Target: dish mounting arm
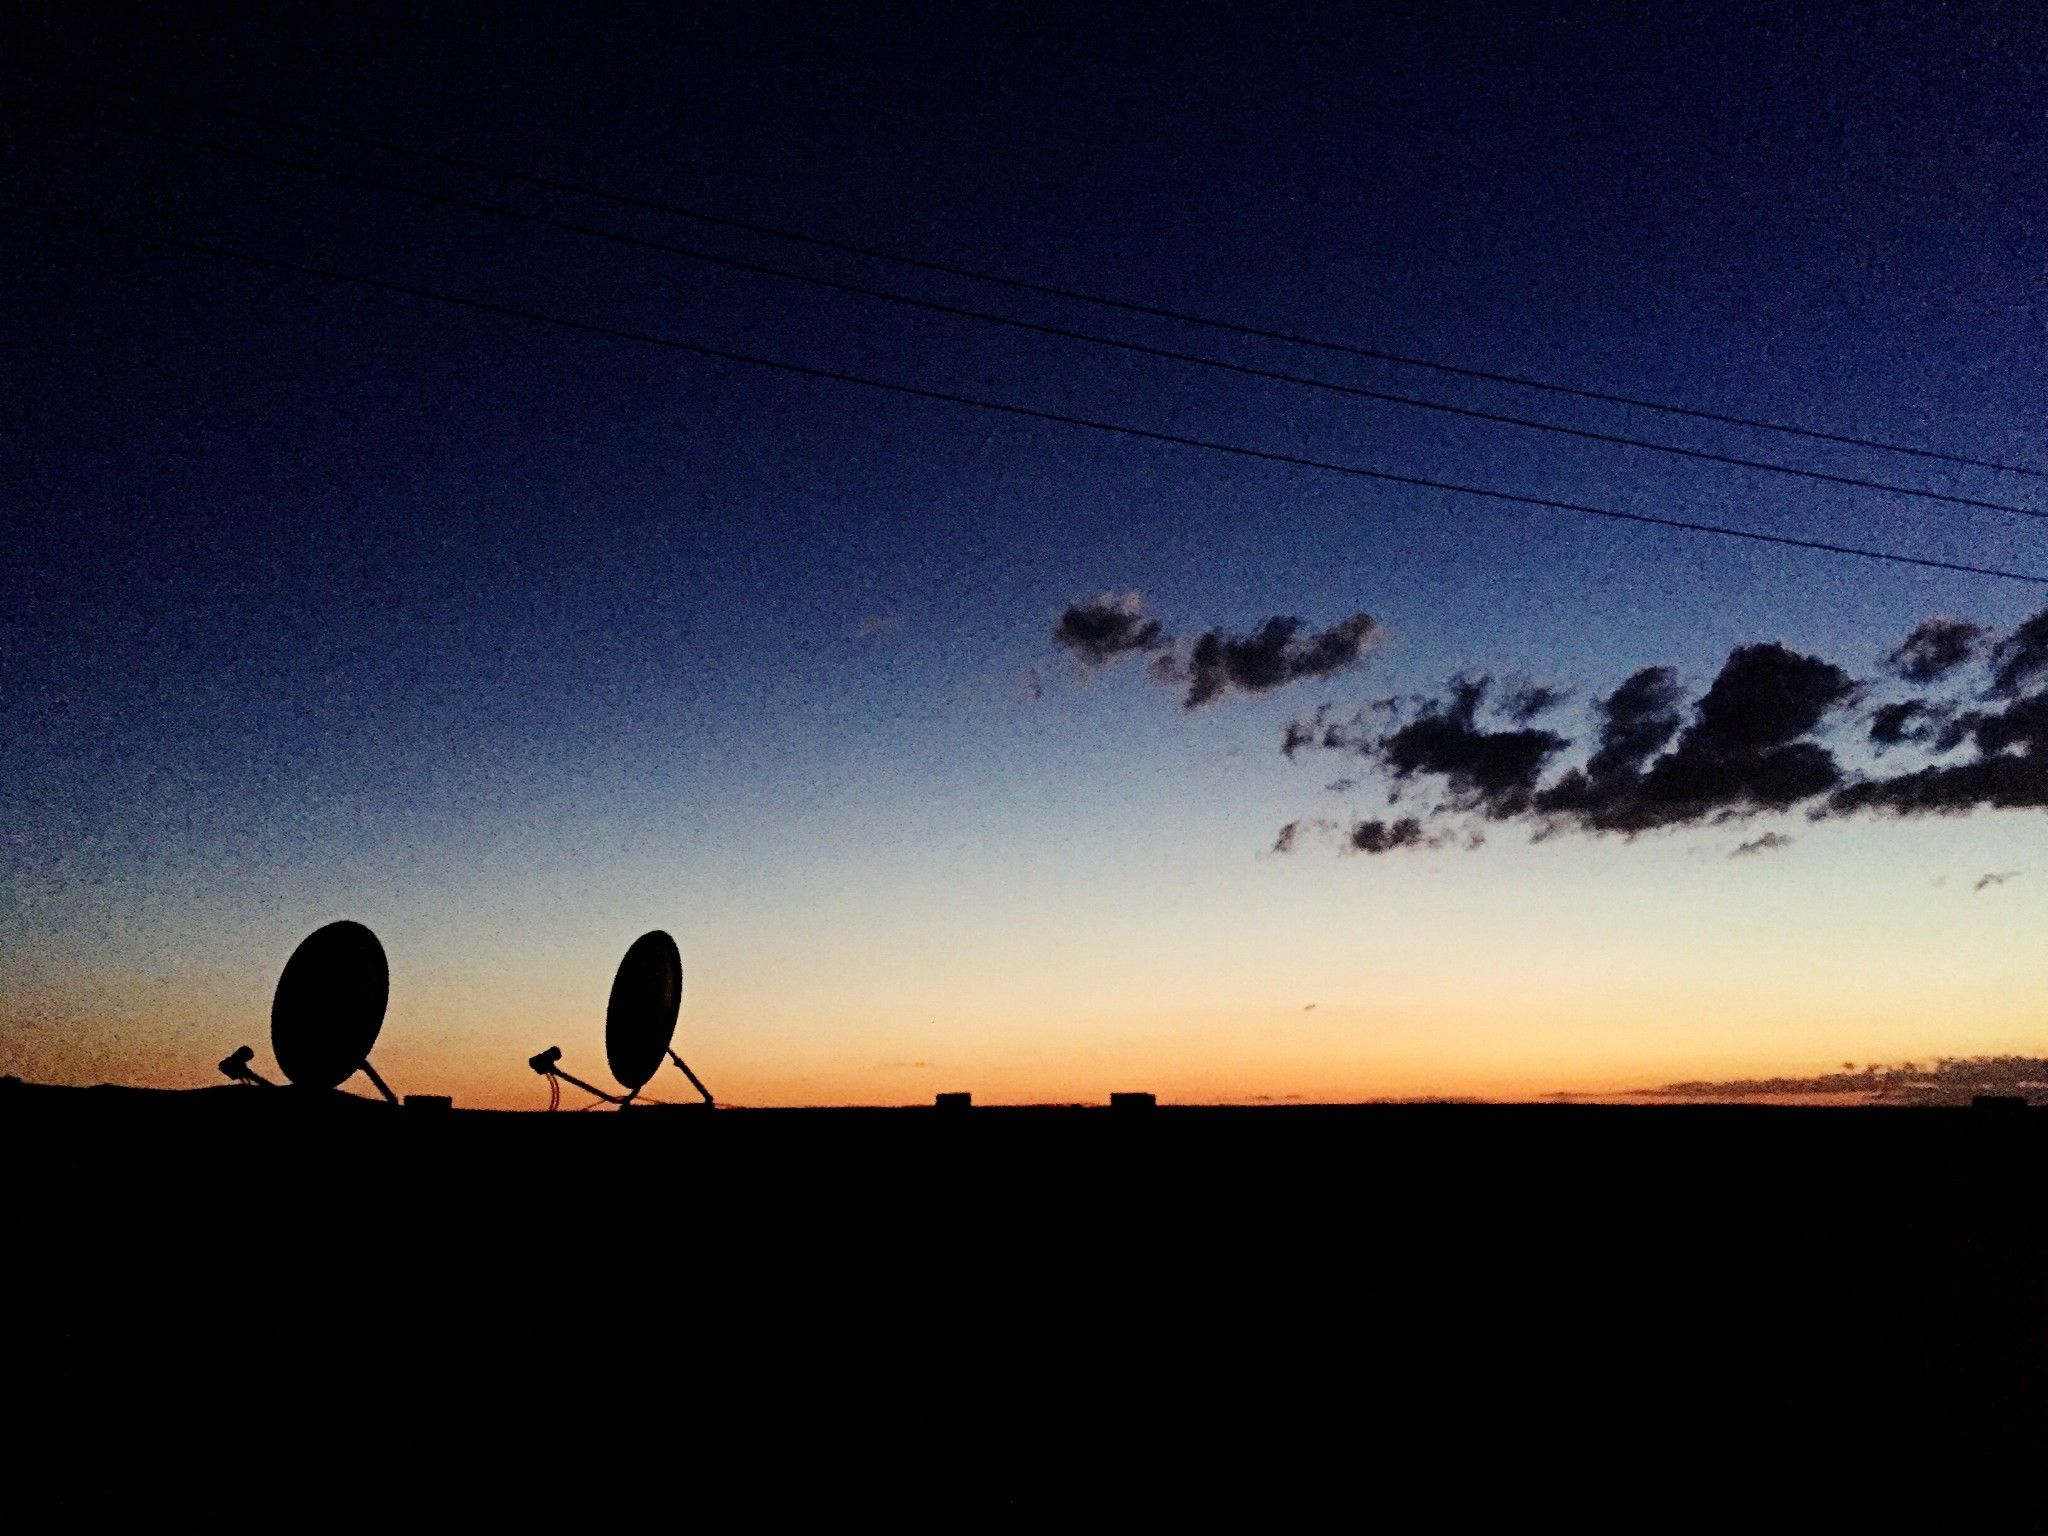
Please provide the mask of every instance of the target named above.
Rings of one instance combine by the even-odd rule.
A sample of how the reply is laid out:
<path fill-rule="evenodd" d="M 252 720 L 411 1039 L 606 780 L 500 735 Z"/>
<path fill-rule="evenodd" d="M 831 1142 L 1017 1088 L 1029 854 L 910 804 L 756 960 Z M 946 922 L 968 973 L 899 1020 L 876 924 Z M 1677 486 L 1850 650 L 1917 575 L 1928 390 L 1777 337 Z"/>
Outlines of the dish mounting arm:
<path fill-rule="evenodd" d="M 359 1066 L 358 1070 L 362 1072 L 376 1088 L 385 1100 L 396 1107 L 400 1101 L 366 1058 Z"/>
<path fill-rule="evenodd" d="M 672 1047 L 665 1052 L 675 1066 L 680 1069 L 692 1085 L 701 1095 L 706 1106 L 715 1106 L 715 1101 L 711 1093 Z"/>
<path fill-rule="evenodd" d="M 538 1075 L 567 1082 L 605 1102 L 619 1104 L 625 1102 L 618 1096 L 607 1092 L 561 1069 L 558 1064 L 562 1055 L 559 1046 L 552 1046 L 528 1059 L 529 1065 Z"/>

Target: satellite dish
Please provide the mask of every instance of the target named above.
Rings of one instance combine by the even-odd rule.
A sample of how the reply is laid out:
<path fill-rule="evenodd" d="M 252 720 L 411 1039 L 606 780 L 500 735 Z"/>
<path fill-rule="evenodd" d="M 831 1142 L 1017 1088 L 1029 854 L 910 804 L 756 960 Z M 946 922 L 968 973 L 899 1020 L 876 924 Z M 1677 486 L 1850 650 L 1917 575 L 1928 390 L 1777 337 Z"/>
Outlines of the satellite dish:
<path fill-rule="evenodd" d="M 673 1061 L 699 1092 L 706 1106 L 714 1104 L 713 1096 L 671 1047 L 681 1002 L 682 968 L 680 953 L 674 939 L 663 930 L 643 934 L 629 948 L 615 974 L 606 1012 L 606 1053 L 611 1074 L 626 1090 L 623 1096 L 608 1093 L 560 1068 L 561 1048 L 553 1046 L 529 1059 L 530 1068 L 550 1081 L 550 1110 L 559 1106 L 559 1084 L 565 1081 L 606 1102 L 628 1106 L 658 1069 L 664 1056 Z"/>
<path fill-rule="evenodd" d="M 369 1064 L 368 1055 L 380 1032 L 389 994 L 389 969 L 383 948 L 369 928 L 346 919 L 321 927 L 302 940 L 281 972 L 273 1000 L 271 1029 L 273 1054 L 286 1078 L 301 1088 L 334 1089 L 360 1069 L 393 1104 L 398 1101 Z"/>
<path fill-rule="evenodd" d="M 637 1093 L 655 1073 L 668 1050 L 679 1016 L 682 982 L 681 956 L 674 940 L 666 931 L 656 930 L 640 936 L 627 951 L 615 974 L 606 1013 L 606 1053 L 611 1074 L 631 1093 Z"/>

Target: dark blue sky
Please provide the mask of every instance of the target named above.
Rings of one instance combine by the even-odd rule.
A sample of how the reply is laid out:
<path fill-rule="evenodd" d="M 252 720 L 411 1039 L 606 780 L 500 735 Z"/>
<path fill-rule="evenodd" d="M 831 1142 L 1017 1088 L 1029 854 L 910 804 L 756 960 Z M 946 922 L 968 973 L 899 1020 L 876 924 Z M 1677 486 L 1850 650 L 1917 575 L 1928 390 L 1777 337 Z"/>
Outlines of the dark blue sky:
<path fill-rule="evenodd" d="M 1133 822 L 1164 815 L 1206 879 L 1256 850 L 1302 787 L 1266 760 L 1286 701 L 1191 725 L 1132 678 L 1079 687 L 1046 639 L 1068 600 L 1131 587 L 1183 628 L 1371 611 L 1390 628 L 1384 685 L 1424 687 L 1463 665 L 1612 679 L 1652 659 L 1704 676 L 1734 642 L 1773 637 L 1867 663 L 1932 611 L 2008 624 L 2039 605 L 2039 591 L 1349 482 L 773 375 L 0 219 L 4 392 L 6 929 L 38 985 L 56 988 L 88 955 L 274 945 L 364 891 L 403 891 L 419 911 L 476 900 L 478 853 L 586 908 L 614 870 L 688 869 L 697 884 L 864 869 L 872 902 L 919 901 L 961 868 L 1037 858 L 1044 903 L 1089 877 L 1048 850 L 1160 845 Z M 581 7 L 151 15 L 78 6 L 5 25 L 0 53 L 991 271 L 1467 364 L 2015 462 L 2045 463 L 2042 243 L 2048 160 L 2038 7 L 1874 8 L 1851 19 L 1742 7 L 1119 8 L 717 9 L 592 17 Z M 2042 524 L 1315 396 L 780 285 L 9 111 L 1 156 L 7 200 L 905 382 L 1508 489 L 1973 562 L 2048 570 Z M 1279 367 L 1998 499 L 2042 500 L 2027 480 L 1731 431 L 1132 320 L 303 141 L 148 104 L 115 103 L 128 117 L 810 269 Z M 1184 791 L 1190 767 L 1244 753 L 1261 765 Z M 9 98 L 88 105 L 89 93 L 9 78 Z M 960 862 L 906 877 L 895 861 L 928 844 Z"/>

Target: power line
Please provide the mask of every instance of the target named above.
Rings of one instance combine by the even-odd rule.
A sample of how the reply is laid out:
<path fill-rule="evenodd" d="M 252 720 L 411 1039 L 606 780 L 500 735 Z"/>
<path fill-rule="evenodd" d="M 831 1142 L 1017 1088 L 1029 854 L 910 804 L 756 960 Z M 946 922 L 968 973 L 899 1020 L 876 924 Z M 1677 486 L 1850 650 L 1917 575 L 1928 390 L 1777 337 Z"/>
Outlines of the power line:
<path fill-rule="evenodd" d="M 673 351 L 733 363 L 1115 435 L 1392 484 L 1657 527 L 1944 571 L 2048 586 L 2048 575 L 1944 560 L 1591 505 L 1399 473 L 1041 409 L 755 355 L 659 335 L 560 316 L 511 305 L 110 224 L 0 203 L 0 214 L 136 241 L 224 260 Z"/>
<path fill-rule="evenodd" d="M 1345 396 L 1612 445 L 1646 450 L 1694 460 L 1803 478 L 1814 482 L 2048 520 L 2048 510 L 1688 447 L 1495 412 L 1220 359 L 972 308 L 715 253 L 698 248 L 559 218 L 463 195 L 427 189 L 358 172 L 215 140 L 195 139 L 156 127 L 14 98 L 0 98 L 0 107 L 32 110 L 76 123 L 154 139 L 206 153 L 309 174 L 622 245 L 662 253 L 721 268 L 788 281 L 934 313 Z"/>
<path fill-rule="evenodd" d="M 1363 345 L 1327 339 L 1017 278 L 704 211 L 681 204 L 256 111 L 201 101 L 178 93 L 0 58 L 0 68 L 25 76 L 166 103 L 183 110 L 249 122 L 271 128 L 686 219 L 710 226 L 1035 294 L 1268 341 L 1431 371 L 1448 375 L 1828 443 L 2037 478 L 2048 478 L 2048 470 L 1565 384 L 1524 375 L 1448 363 Z"/>

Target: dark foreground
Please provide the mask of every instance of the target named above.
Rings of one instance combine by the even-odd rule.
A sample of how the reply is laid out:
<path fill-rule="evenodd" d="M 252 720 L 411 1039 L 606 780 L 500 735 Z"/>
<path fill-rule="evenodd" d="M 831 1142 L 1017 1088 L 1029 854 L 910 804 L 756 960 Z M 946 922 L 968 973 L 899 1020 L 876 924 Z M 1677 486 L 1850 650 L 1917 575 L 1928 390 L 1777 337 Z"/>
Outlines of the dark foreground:
<path fill-rule="evenodd" d="M 715 1513 L 766 1525 L 792 1515 L 856 1524 L 1248 1510 L 1283 1521 L 1322 1510 L 1428 1528 L 1669 1527 L 1710 1512 L 1773 1528 L 1920 1512 L 1949 1528 L 2037 1529 L 2041 1506 L 1993 1509 L 2038 1480 L 2048 1437 L 2048 1112 L 1699 1108 L 1415 1108 L 1207 1110 L 739 1111 L 438 1118 L 256 1089 L 167 1094 L 0 1088 L 0 1123 L 13 1195 L 11 1394 L 26 1423 L 11 1443 L 7 1506 L 45 1524 L 419 1525 L 680 1523 Z"/>

